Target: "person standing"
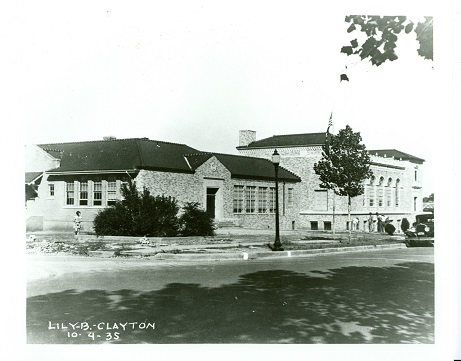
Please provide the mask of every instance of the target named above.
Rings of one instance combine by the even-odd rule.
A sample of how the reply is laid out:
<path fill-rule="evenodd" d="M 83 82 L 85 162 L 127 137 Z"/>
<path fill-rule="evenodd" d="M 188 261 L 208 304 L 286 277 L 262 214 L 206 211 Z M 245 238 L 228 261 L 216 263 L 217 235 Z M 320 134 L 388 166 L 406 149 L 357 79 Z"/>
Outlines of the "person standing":
<path fill-rule="evenodd" d="M 369 232 L 373 232 L 374 228 L 373 220 L 373 216 L 371 212 L 369 214 L 368 222 Z"/>
<path fill-rule="evenodd" d="M 379 223 L 378 212 L 377 212 L 372 216 L 373 220 L 373 231 L 377 231 L 379 230 L 378 227 Z"/>
<path fill-rule="evenodd" d="M 377 219 L 377 229 L 378 233 L 382 233 L 383 225 L 382 218 L 383 220 L 382 215 L 378 215 L 378 213 L 376 213 Z"/>
<path fill-rule="evenodd" d="M 75 235 L 79 235 L 80 230 L 81 228 L 81 224 L 82 220 L 81 213 L 80 211 L 77 211 L 75 216 L 74 217 L 74 231 Z"/>

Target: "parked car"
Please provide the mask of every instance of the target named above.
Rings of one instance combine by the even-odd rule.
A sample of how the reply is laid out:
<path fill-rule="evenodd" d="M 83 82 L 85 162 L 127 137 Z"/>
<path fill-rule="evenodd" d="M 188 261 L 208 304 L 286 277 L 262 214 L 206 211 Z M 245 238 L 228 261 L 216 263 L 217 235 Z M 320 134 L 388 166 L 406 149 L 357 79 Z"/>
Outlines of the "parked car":
<path fill-rule="evenodd" d="M 434 247 L 434 213 L 425 213 L 423 214 L 416 215 L 416 222 L 414 222 L 412 227 L 405 232 L 406 237 L 405 241 L 408 247 L 418 246 L 427 247 Z"/>

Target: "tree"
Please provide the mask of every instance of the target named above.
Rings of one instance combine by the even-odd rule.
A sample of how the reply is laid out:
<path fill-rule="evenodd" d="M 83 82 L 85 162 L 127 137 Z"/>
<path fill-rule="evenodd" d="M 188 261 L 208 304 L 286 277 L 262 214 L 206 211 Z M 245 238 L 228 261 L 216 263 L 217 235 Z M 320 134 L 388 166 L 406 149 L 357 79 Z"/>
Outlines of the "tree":
<path fill-rule="evenodd" d="M 362 139 L 359 132 L 354 132 L 348 124 L 344 129 L 340 130 L 337 135 L 327 134 L 327 138 L 323 148 L 322 157 L 319 162 L 314 164 L 314 171 L 319 176 L 320 182 L 320 187 L 333 190 L 336 195 L 348 197 L 348 216 L 349 224 L 351 224 L 351 218 L 350 214 L 351 208 L 351 198 L 364 194 L 364 186 L 363 181 L 371 177 L 372 173 L 370 166 L 370 158 L 368 153 L 364 144 L 361 144 Z M 351 227 L 349 227 L 349 241 L 351 233 Z"/>
<path fill-rule="evenodd" d="M 425 59 L 433 60 L 433 18 L 426 16 L 425 20 L 416 24 L 405 16 L 374 16 L 354 15 L 345 17 L 346 23 L 350 24 L 346 32 L 358 35 L 346 45 L 341 48 L 341 52 L 349 56 L 354 55 L 358 55 L 361 60 L 369 59 L 373 65 L 379 66 L 387 61 L 396 61 L 398 57 L 395 51 L 399 36 L 404 33 L 409 34 L 413 31 L 419 44 L 418 55 Z M 346 74 L 341 74 L 341 80 L 349 80 Z M 364 35 L 359 32 L 365 33 L 365 40 L 358 40 Z"/>
<path fill-rule="evenodd" d="M 138 192 L 134 181 L 128 184 L 124 184 L 121 189 L 123 200 L 117 202 L 115 205 L 100 211 L 96 216 L 94 220 L 94 229 L 97 235 L 134 236 L 176 236 L 179 231 L 179 224 L 177 216 L 179 208 L 175 199 L 171 197 L 151 195 L 148 189 L 144 188 L 142 192 Z"/>

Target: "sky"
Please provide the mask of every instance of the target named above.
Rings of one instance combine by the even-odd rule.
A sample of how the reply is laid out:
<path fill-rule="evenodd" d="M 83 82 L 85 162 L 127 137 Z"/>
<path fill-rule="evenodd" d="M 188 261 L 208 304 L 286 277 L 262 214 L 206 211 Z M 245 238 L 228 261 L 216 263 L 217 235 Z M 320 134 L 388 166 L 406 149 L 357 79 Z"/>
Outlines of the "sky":
<path fill-rule="evenodd" d="M 417 56 L 415 34 L 400 37 L 397 49 L 398 61 L 376 67 L 340 53 L 340 49 L 352 39 L 346 32 L 345 14 L 407 15 L 417 20 L 422 15 L 436 15 L 430 6 L 407 7 L 400 5 L 391 9 L 354 6 L 353 0 L 348 6 L 326 2 L 321 5 L 298 1 L 270 2 L 171 1 L 157 2 L 100 2 L 64 2 L 32 2 L 13 8 L 12 15 L 21 15 L 10 29 L 12 36 L 12 64 L 18 71 L 11 73 L 11 94 L 21 94 L 12 105 L 12 112 L 20 116 L 22 144 L 32 144 L 95 140 L 108 136 L 123 138 L 139 137 L 186 144 L 199 150 L 237 154 L 238 130 L 253 129 L 260 139 L 274 135 L 325 131 L 332 112 L 335 133 L 347 125 L 360 132 L 367 149 L 396 149 L 425 159 L 424 195 L 435 192 L 431 175 L 437 157 L 433 150 L 434 125 L 443 123 L 436 105 L 439 94 L 436 64 Z M 347 65 L 350 82 L 339 82 L 339 76 Z"/>

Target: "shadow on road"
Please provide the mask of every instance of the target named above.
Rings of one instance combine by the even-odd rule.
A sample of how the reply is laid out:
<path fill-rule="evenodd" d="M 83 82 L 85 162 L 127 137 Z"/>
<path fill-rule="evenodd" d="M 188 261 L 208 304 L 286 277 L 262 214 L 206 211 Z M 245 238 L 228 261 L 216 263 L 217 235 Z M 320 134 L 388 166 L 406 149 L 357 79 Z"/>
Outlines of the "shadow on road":
<path fill-rule="evenodd" d="M 82 292 L 71 290 L 32 297 L 27 300 L 27 325 L 28 343 L 160 343 L 164 344 L 179 343 L 335 343 L 434 343 L 434 273 L 433 264 L 416 262 L 386 268 L 362 267 L 346 267 L 310 275 L 283 270 L 262 271 L 246 274 L 236 283 L 215 288 L 202 287 L 196 284 L 171 283 L 159 291 L 136 292 L 128 289 L 112 292 L 101 290 L 90 290 Z M 87 322 L 95 334 L 102 336 L 93 340 L 87 335 L 89 331 L 76 330 L 82 336 L 68 337 L 69 323 Z M 140 329 L 138 325 L 115 329 L 113 323 L 155 322 L 155 329 Z M 48 329 L 49 321 L 53 327 L 64 322 L 68 330 Z M 106 328 L 108 323 L 111 330 L 97 330 L 97 325 Z M 112 340 L 106 341 L 106 332 L 111 332 Z M 114 332 L 119 332 L 118 339 L 113 340 Z"/>

